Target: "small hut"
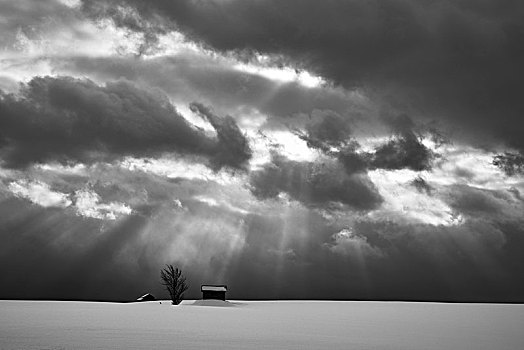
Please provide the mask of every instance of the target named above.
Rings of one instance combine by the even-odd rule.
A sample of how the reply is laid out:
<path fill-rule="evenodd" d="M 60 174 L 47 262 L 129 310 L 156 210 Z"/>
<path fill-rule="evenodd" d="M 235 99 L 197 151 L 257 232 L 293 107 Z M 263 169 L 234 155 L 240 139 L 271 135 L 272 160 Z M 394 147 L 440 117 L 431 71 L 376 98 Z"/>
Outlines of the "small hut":
<path fill-rule="evenodd" d="M 202 297 L 204 300 L 209 299 L 221 300 L 225 301 L 226 300 L 226 296 L 227 286 L 225 285 L 202 285 L 201 288 L 202 293 Z"/>
<path fill-rule="evenodd" d="M 137 302 L 150 301 L 155 301 L 156 299 L 152 294 L 148 293 L 136 299 Z"/>

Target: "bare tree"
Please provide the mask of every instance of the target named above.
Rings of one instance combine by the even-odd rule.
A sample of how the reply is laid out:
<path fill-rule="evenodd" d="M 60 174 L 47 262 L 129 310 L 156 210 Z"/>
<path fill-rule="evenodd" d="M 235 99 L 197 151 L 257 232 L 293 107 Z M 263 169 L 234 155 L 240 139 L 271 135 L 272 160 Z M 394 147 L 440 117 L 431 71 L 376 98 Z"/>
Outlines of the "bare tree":
<path fill-rule="evenodd" d="M 166 265 L 166 267 L 161 270 L 161 282 L 165 287 L 169 293 L 172 301 L 172 305 L 178 305 L 183 299 L 183 293 L 188 289 L 188 285 L 186 283 L 186 278 L 182 275 L 182 271 L 179 269 L 172 266 L 174 265 Z"/>

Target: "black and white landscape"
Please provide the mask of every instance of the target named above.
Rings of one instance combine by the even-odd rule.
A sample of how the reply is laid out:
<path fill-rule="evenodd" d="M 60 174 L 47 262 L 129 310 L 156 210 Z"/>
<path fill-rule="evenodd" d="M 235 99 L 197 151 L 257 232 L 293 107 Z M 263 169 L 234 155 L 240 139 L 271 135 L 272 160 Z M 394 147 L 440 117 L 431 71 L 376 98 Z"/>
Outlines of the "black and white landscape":
<path fill-rule="evenodd" d="M 296 339 L 288 348 L 340 348 L 517 349 L 523 342 L 524 294 L 524 1 L 513 0 L 0 0 L 0 300 L 0 348 L 74 348 L 89 329 L 108 329 L 109 339 L 120 331 L 131 335 L 138 327 L 150 337 L 161 337 L 171 322 L 188 319 L 179 330 L 187 338 L 180 348 L 199 348 L 190 331 L 202 318 L 212 327 L 214 317 L 231 321 L 222 337 L 233 337 L 222 348 L 260 348 L 259 341 L 272 332 L 267 319 L 269 312 L 295 332 L 265 348 L 282 348 L 285 339 Z M 181 268 L 189 284 L 185 299 L 199 300 L 201 284 L 227 284 L 228 300 L 256 300 L 229 308 L 155 302 L 136 304 L 84 303 L 79 301 L 130 302 L 146 292 L 167 300 L 159 275 L 166 263 Z M 69 318 L 45 324 L 59 310 L 71 314 L 80 338 L 61 338 L 56 343 L 39 343 L 40 320 L 51 334 L 67 326 Z M 144 312 L 142 320 L 158 318 L 154 326 L 131 322 L 112 327 L 112 311 L 119 319 Z M 384 304 L 370 301 L 452 302 L 485 304 Z M 299 335 L 322 322 L 327 338 Z M 387 324 L 396 324 L 384 338 L 370 339 Z M 348 337 L 334 338 L 348 321 Z M 370 302 L 328 302 L 324 300 L 358 300 Z M 423 343 L 407 334 L 420 334 Z M 313 303 L 281 300 L 318 300 Z M 89 313 L 88 320 L 73 314 Z M 205 341 L 200 348 L 215 348 Z"/>

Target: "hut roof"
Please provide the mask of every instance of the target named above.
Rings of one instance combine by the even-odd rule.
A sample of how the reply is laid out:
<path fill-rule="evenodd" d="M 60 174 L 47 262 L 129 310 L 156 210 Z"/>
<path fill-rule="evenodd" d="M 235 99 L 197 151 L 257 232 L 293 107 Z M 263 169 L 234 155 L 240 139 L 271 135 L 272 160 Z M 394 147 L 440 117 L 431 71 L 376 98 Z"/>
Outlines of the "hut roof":
<path fill-rule="evenodd" d="M 201 291 L 209 291 L 226 292 L 227 290 L 227 286 L 225 285 L 202 285 L 201 287 Z"/>
<path fill-rule="evenodd" d="M 155 301 L 156 299 L 152 294 L 148 293 L 147 293 L 142 296 L 138 298 L 137 297 L 137 301 Z"/>

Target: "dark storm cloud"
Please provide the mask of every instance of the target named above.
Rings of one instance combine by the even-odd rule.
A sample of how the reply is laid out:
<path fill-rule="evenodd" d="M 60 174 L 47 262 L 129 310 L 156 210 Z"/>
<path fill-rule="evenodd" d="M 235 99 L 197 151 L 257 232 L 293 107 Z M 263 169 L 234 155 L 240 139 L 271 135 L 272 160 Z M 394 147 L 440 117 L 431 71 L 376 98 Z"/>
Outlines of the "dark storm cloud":
<path fill-rule="evenodd" d="M 489 218 L 495 220 L 506 220 L 513 217 L 519 218 L 522 208 L 522 204 L 517 196 L 513 195 L 510 189 L 507 191 L 500 191 L 477 188 L 465 185 L 454 185 L 449 188 L 449 193 L 447 201 L 451 207 L 459 213 L 471 218 Z"/>
<path fill-rule="evenodd" d="M 409 169 L 416 171 L 431 170 L 432 162 L 437 155 L 422 143 L 422 137 L 415 133 L 415 124 L 409 116 L 403 115 L 384 119 L 394 134 L 390 140 L 378 146 L 371 152 L 360 151 L 358 142 L 351 138 L 350 120 L 327 110 L 327 114 L 322 114 L 315 120 L 305 125 L 305 132 L 295 131 L 300 138 L 306 141 L 309 147 L 320 150 L 325 154 L 337 158 L 350 174 L 360 172 L 369 169 L 386 169 L 390 170 Z"/>
<path fill-rule="evenodd" d="M 400 0 L 378 1 L 339 1 L 291 0 L 225 1 L 155 0 L 151 1 L 121 0 L 119 4 L 133 8 L 146 20 L 157 24 L 159 17 L 166 19 L 192 38 L 221 51 L 234 50 L 244 52 L 258 52 L 272 54 L 299 67 L 305 67 L 347 87 L 364 86 L 380 102 L 400 112 L 414 109 L 432 118 L 439 118 L 463 128 L 465 137 L 477 134 L 495 137 L 514 147 L 524 149 L 522 116 L 524 112 L 521 83 L 524 72 L 521 62 L 524 58 L 523 40 L 524 4 L 517 0 L 414 1 Z M 108 3 L 102 0 L 83 0 L 84 10 L 95 16 L 107 16 Z"/>
<path fill-rule="evenodd" d="M 421 139 L 412 130 L 413 126 L 410 118 L 406 116 L 399 116 L 393 124 L 393 129 L 396 134 L 395 138 L 376 148 L 373 153 L 370 167 L 374 168 L 395 170 L 407 168 L 416 171 L 427 170 L 431 169 L 432 161 L 435 156 L 434 153 L 421 143 Z"/>
<path fill-rule="evenodd" d="M 261 199 L 275 198 L 281 193 L 286 193 L 293 199 L 301 202 L 307 206 L 324 206 L 336 203 L 340 203 L 356 210 L 371 210 L 376 208 L 382 203 L 382 198 L 373 184 L 368 177 L 362 174 L 355 174 L 349 175 L 341 168 L 331 162 L 322 163 L 304 162 L 293 161 L 281 156 L 273 154 L 272 162 L 265 165 L 262 170 L 255 171 L 251 175 L 250 183 L 252 194 Z"/>
<path fill-rule="evenodd" d="M 245 165 L 252 155 L 252 152 L 245 136 L 238 127 L 234 119 L 230 116 L 221 117 L 217 116 L 207 107 L 199 103 L 194 102 L 190 104 L 190 109 L 209 122 L 213 127 L 217 133 L 218 143 L 218 149 L 214 160 L 217 164 L 219 168 L 224 165 L 239 168 Z"/>
<path fill-rule="evenodd" d="M 112 160 L 127 156 L 152 156 L 167 152 L 203 156 L 209 158 L 215 168 L 238 165 L 251 155 L 247 154 L 236 163 L 224 158 L 223 152 L 227 150 L 241 154 L 248 148 L 246 140 L 242 138 L 234 121 L 227 119 L 223 124 L 216 124 L 217 138 L 208 137 L 200 130 L 192 126 L 182 117 L 162 94 L 143 90 L 128 82 L 121 81 L 99 86 L 88 80 L 81 80 L 65 77 L 58 78 L 46 77 L 38 77 L 31 80 L 27 85 L 23 85 L 19 94 L 1 94 L 0 99 L 0 131 L 3 141 L 3 146 L 0 150 L 3 159 L 9 167 L 22 167 L 32 163 L 52 161 L 66 162 L 73 161 L 87 162 Z M 244 147 L 239 152 L 233 148 L 238 145 Z"/>
<path fill-rule="evenodd" d="M 524 174 L 524 157 L 522 154 L 518 154 L 509 152 L 505 152 L 504 154 L 500 154 L 495 156 L 492 163 L 494 165 L 501 169 L 506 175 L 511 176 L 520 174 Z"/>
<path fill-rule="evenodd" d="M 298 130 L 294 130 L 295 134 L 307 143 L 308 147 L 319 150 L 326 155 L 337 159 L 344 167 L 348 174 L 364 173 L 369 168 L 372 158 L 372 154 L 360 150 L 360 145 L 352 137 L 352 130 L 351 125 L 353 121 L 351 118 L 345 118 L 334 111 L 328 110 L 319 111 L 315 110 L 310 116 L 311 121 L 307 122 L 304 127 L 305 131 Z"/>
<path fill-rule="evenodd" d="M 307 88 L 295 82 L 284 82 L 274 81 L 256 74 L 241 71 L 231 66 L 231 61 L 217 59 L 201 54 L 183 52 L 173 56 L 159 57 L 142 60 L 131 57 L 104 57 L 100 58 L 84 57 L 74 57 L 53 61 L 53 65 L 72 75 L 80 74 L 90 76 L 99 81 L 111 80 L 123 78 L 161 89 L 167 93 L 175 102 L 182 103 L 197 100 L 210 105 L 221 114 L 243 107 L 248 111 L 254 108 L 278 120 L 271 125 L 282 128 L 280 119 L 287 118 L 300 113 L 312 113 L 316 110 L 328 109 L 340 114 L 349 111 L 358 116 L 362 113 L 351 96 L 341 88 L 329 87 Z"/>
<path fill-rule="evenodd" d="M 364 3 L 356 1 L 325 1 L 321 3 L 314 1 L 289 1 L 284 4 L 278 1 L 210 1 L 205 3 L 186 0 L 173 1 L 159 0 L 148 1 L 132 0 L 122 0 L 117 3 L 130 6 L 135 9 L 144 17 L 154 22 L 154 16 L 160 16 L 172 20 L 176 26 L 194 38 L 203 41 L 220 50 L 229 50 L 242 49 L 283 54 L 303 59 L 309 54 L 311 63 L 330 60 L 338 66 L 332 68 L 339 70 L 344 63 L 349 72 L 357 66 L 364 67 L 382 62 L 392 54 L 399 53 L 419 43 L 424 37 L 421 24 L 417 23 L 413 9 L 407 3 L 398 1 Z M 112 13 L 111 8 L 104 0 L 83 0 L 84 10 L 95 16 L 113 16 L 117 24 L 129 27 L 120 17 Z M 368 43 L 377 41 L 384 44 L 373 48 Z M 349 55 L 356 52 L 360 55 Z"/>
<path fill-rule="evenodd" d="M 510 193 L 517 199 L 521 201 L 523 201 L 523 197 L 522 199 L 520 191 L 516 188 L 512 186 L 512 187 L 509 188 L 508 191 Z"/>
<path fill-rule="evenodd" d="M 418 176 L 409 183 L 414 187 L 421 193 L 426 193 L 427 195 L 431 195 L 434 190 L 434 189 L 422 176 Z"/>
<path fill-rule="evenodd" d="M 348 121 L 338 114 L 330 111 L 319 111 L 313 115 L 314 119 L 309 123 L 305 127 L 307 135 L 306 142 L 311 143 L 310 147 L 315 147 L 315 145 L 324 144 L 328 146 L 335 147 L 345 144 L 349 138 L 352 132 Z"/>
<path fill-rule="evenodd" d="M 332 110 L 315 110 L 309 115 L 309 119 L 304 126 L 305 130 L 295 129 L 293 131 L 296 135 L 307 143 L 308 147 L 319 150 L 326 154 L 335 154 L 337 150 L 346 147 L 348 143 L 351 143 L 352 129 L 351 127 L 352 119 L 348 117 L 344 117 Z"/>

